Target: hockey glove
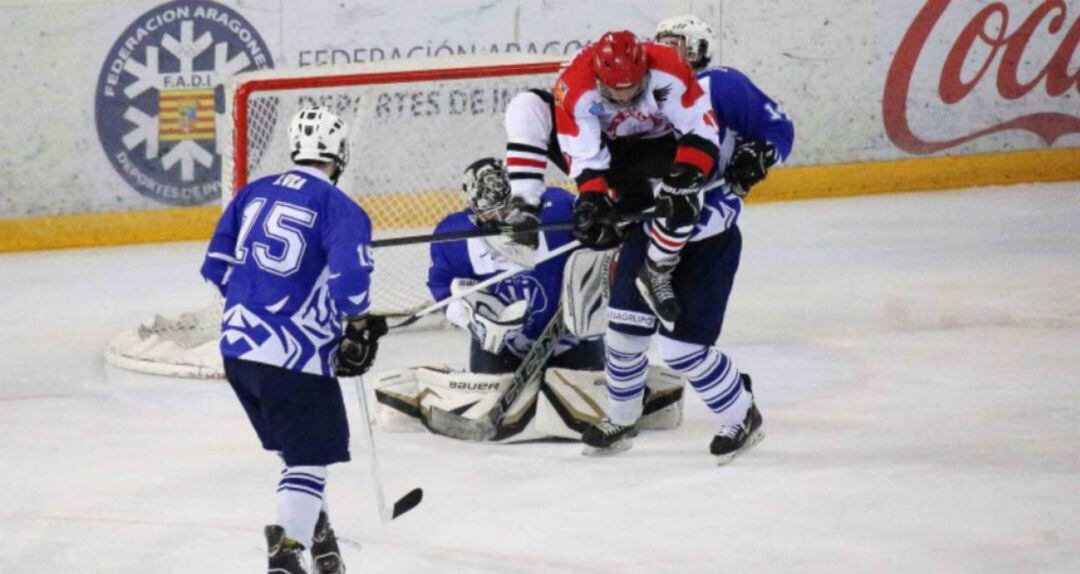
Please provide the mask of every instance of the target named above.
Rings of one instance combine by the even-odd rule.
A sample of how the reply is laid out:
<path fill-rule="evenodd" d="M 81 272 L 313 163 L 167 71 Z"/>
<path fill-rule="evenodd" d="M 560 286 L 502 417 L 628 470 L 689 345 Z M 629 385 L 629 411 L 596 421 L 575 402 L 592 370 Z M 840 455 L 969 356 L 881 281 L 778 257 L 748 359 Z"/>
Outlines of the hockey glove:
<path fill-rule="evenodd" d="M 732 190 L 737 196 L 745 198 L 751 188 L 766 177 L 769 168 L 778 162 L 779 158 L 775 146 L 770 143 L 759 140 L 753 140 L 740 143 L 734 152 L 726 170 L 725 177 L 732 186 Z"/>
<path fill-rule="evenodd" d="M 510 203 L 510 211 L 504 218 L 504 223 L 522 231 L 511 235 L 511 239 L 515 242 L 535 250 L 539 245 L 538 232 L 534 229 L 541 224 L 540 213 L 540 207 L 530 204 L 520 197 L 513 197 Z"/>
<path fill-rule="evenodd" d="M 605 193 L 592 191 L 581 193 L 575 201 L 573 214 L 574 226 L 573 234 L 584 246 L 598 250 L 605 250 L 617 246 L 625 239 L 625 233 L 617 224 L 616 210 L 612 199 Z"/>
<path fill-rule="evenodd" d="M 340 341 L 338 351 L 338 365 L 336 371 L 337 376 L 348 377 L 360 376 L 368 371 L 375 359 L 378 348 L 378 340 L 389 331 L 385 317 L 370 315 L 361 317 L 347 319 L 344 333 Z"/>
<path fill-rule="evenodd" d="M 677 163 L 657 188 L 656 211 L 656 216 L 666 220 L 668 225 L 673 228 L 683 227 L 696 224 L 701 212 L 701 199 L 700 186 L 704 177 L 698 169 Z"/>

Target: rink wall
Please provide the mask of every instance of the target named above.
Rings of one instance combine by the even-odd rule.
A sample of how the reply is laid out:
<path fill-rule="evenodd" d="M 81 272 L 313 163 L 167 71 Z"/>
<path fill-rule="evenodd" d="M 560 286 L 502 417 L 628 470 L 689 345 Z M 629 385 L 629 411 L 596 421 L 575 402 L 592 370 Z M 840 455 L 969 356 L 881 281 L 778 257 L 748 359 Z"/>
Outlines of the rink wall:
<path fill-rule="evenodd" d="M 0 0 L 0 41 L 5 129 L 0 131 L 0 251 L 208 238 L 218 211 L 222 98 L 219 85 L 233 74 L 255 70 L 471 54 L 538 53 L 563 56 L 608 29 L 627 28 L 646 36 L 664 16 L 691 11 L 706 19 L 720 35 L 713 59 L 740 69 L 783 104 L 796 123 L 796 145 L 789 165 L 775 171 L 750 197 L 757 202 L 1029 182 L 1080 179 L 1080 2 L 1015 0 L 1001 2 L 828 0 L 741 2 L 733 0 L 626 0 L 618 12 L 605 5 L 558 0 L 457 1 L 399 0 L 391 5 L 381 1 L 281 0 L 275 3 L 196 0 L 160 1 Z"/>

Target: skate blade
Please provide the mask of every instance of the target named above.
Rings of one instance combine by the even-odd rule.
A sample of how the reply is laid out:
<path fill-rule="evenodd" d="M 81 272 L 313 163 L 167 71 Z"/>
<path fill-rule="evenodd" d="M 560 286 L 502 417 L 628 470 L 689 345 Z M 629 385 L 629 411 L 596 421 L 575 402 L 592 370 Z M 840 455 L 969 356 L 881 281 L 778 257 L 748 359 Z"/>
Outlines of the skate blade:
<path fill-rule="evenodd" d="M 749 437 L 742 447 L 735 451 L 724 455 L 714 455 L 718 466 L 722 466 L 730 463 L 733 459 L 751 449 L 763 440 L 765 436 L 763 429 L 759 428 L 754 434 Z"/>
<path fill-rule="evenodd" d="M 604 457 L 611 456 L 629 450 L 632 446 L 632 440 L 624 438 L 607 447 L 595 447 L 586 445 L 581 453 L 585 456 L 594 457 Z"/>

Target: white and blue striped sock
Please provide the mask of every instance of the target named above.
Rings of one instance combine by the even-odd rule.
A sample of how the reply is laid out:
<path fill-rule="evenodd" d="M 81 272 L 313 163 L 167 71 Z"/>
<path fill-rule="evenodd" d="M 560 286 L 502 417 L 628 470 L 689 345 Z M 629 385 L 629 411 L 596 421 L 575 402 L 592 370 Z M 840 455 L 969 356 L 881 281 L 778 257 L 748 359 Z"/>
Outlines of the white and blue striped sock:
<path fill-rule="evenodd" d="M 310 549 L 315 527 L 320 510 L 324 507 L 324 490 L 328 472 L 326 466 L 291 466 L 282 470 L 277 491 L 277 508 L 278 524 L 285 528 L 286 535 Z"/>
<path fill-rule="evenodd" d="M 605 366 L 607 393 L 609 397 L 607 411 L 612 422 L 622 425 L 632 425 L 641 416 L 643 409 L 643 398 L 648 370 L 648 360 L 646 353 L 650 337 L 632 336 L 610 331 L 606 337 L 606 359 Z"/>
<path fill-rule="evenodd" d="M 740 373 L 730 358 L 716 348 L 690 344 L 669 340 L 661 340 L 661 352 L 667 365 L 687 378 L 691 385 L 723 426 L 735 426 L 742 422 L 752 402 L 751 394 L 743 389 Z"/>

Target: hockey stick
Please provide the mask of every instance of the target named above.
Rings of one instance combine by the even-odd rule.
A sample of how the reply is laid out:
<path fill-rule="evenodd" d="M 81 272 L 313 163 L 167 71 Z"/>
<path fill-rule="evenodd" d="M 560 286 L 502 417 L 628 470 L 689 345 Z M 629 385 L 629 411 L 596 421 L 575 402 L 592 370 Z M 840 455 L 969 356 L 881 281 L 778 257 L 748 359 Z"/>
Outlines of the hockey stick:
<path fill-rule="evenodd" d="M 574 222 L 556 222 L 523 229 L 507 225 L 486 226 L 480 229 L 444 233 L 377 239 L 372 241 L 371 246 L 377 248 L 429 243 L 438 243 L 485 237 L 509 235 L 520 233 L 572 230 L 574 226 Z"/>
<path fill-rule="evenodd" d="M 504 271 L 455 294 L 420 310 L 407 317 L 400 323 L 390 326 L 391 330 L 405 327 L 414 324 L 423 317 L 447 306 L 453 302 L 500 282 L 525 270 L 520 268 L 512 269 Z M 581 245 L 580 241 L 574 240 L 549 252 L 533 263 L 537 265 L 577 248 Z M 647 220 L 651 218 L 654 210 L 651 208 L 642 212 L 620 220 L 618 225 L 627 225 Z"/>
<path fill-rule="evenodd" d="M 426 307 L 407 317 L 400 323 L 390 326 L 390 329 L 398 329 L 415 323 L 423 317 L 443 308 L 455 301 L 459 300 L 471 294 L 487 288 L 525 270 L 519 267 L 505 270 L 491 277 L 453 295 Z M 535 261 L 537 265 L 580 247 L 580 241 L 574 240 L 545 254 L 539 259 Z"/>
<path fill-rule="evenodd" d="M 377 457 L 371 418 L 369 413 L 365 391 L 362 384 L 362 376 L 353 378 L 359 401 L 361 415 L 370 453 L 370 472 L 375 492 L 380 517 L 384 523 L 389 522 L 417 506 L 423 499 L 423 488 L 414 488 L 394 502 L 392 509 L 387 507 L 381 480 L 379 475 Z"/>
<path fill-rule="evenodd" d="M 471 419 L 434 406 L 430 407 L 428 425 L 434 432 L 462 440 L 477 441 L 486 441 L 494 438 L 506 413 L 519 397 L 522 391 L 534 380 L 542 374 L 548 361 L 554 353 L 557 343 L 566 332 L 561 305 L 518 367 L 506 389 L 489 412 L 477 419 Z"/>
<path fill-rule="evenodd" d="M 378 248 L 400 246 L 416 244 L 449 242 L 475 238 L 512 235 L 523 233 L 572 230 L 576 224 L 572 222 L 554 222 L 526 228 L 519 228 L 509 225 L 487 225 L 483 228 L 463 231 L 400 237 L 372 240 L 371 248 Z M 631 216 L 620 218 L 619 225 L 643 220 L 648 215 L 644 214 L 636 214 Z"/>

